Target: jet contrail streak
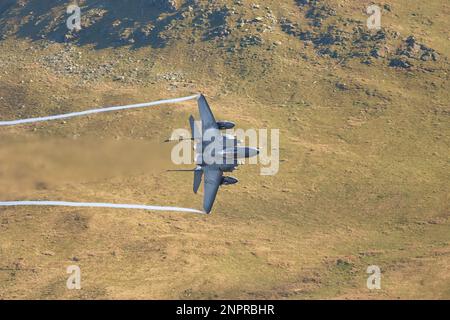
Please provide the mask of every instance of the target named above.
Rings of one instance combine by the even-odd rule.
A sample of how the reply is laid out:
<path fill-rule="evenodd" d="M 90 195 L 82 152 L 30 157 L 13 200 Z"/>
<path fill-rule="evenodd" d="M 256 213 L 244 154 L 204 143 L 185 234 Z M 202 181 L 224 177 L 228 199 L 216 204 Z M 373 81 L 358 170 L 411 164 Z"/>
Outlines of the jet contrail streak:
<path fill-rule="evenodd" d="M 74 207 L 103 208 L 126 209 L 133 209 L 153 211 L 172 211 L 181 212 L 200 213 L 204 212 L 194 209 L 174 207 L 154 206 L 147 205 L 125 204 L 101 203 L 74 202 L 58 201 L 6 201 L 4 202 L 0 202 L 0 207 L 3 206 L 9 207 L 16 206 L 51 206 Z"/>
<path fill-rule="evenodd" d="M 141 108 L 171 103 L 176 103 L 194 99 L 198 99 L 199 95 L 194 95 L 185 97 L 154 101 L 152 102 L 136 104 L 110 107 L 87 110 L 79 112 L 74 112 L 70 113 L 51 116 L 42 117 L 25 119 L 6 121 L 0 121 L 0 126 L 10 126 L 22 124 L 39 122 L 53 120 L 82 116 L 91 114 L 100 113 L 130 109 Z"/>

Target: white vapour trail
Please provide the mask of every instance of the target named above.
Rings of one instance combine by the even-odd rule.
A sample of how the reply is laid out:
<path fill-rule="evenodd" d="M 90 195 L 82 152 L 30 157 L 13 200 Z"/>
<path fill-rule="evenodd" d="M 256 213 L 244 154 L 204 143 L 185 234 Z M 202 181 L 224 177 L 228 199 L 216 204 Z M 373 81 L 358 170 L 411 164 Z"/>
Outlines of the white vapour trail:
<path fill-rule="evenodd" d="M 25 119 L 6 121 L 0 121 L 0 126 L 10 126 L 22 124 L 39 122 L 53 120 L 82 116 L 91 114 L 100 113 L 130 109 L 141 108 L 159 105 L 163 104 L 176 103 L 194 99 L 198 99 L 199 95 L 194 95 L 185 97 L 170 99 L 156 101 L 152 102 L 112 107 L 102 108 L 87 110 L 79 112 L 75 112 L 51 116 L 42 117 Z"/>
<path fill-rule="evenodd" d="M 197 213 L 202 213 L 204 212 L 194 209 L 174 207 L 128 204 L 98 203 L 74 202 L 58 201 L 6 201 L 0 202 L 0 206 L 55 206 L 78 207 L 103 208 L 130 209 L 135 209 L 157 211 L 171 211 Z M 78 112 L 42 117 L 16 120 L 6 121 L 0 121 L 0 126 L 9 126 L 53 120 L 62 119 L 92 114 L 131 109 L 149 107 L 163 104 L 176 103 L 199 98 L 199 94 L 185 97 L 161 100 L 145 103 L 120 106 L 94 109 Z"/>
<path fill-rule="evenodd" d="M 14 206 L 52 206 L 75 207 L 102 208 L 129 209 L 133 209 L 153 211 L 172 211 L 181 212 L 200 213 L 204 212 L 194 209 L 174 207 L 154 206 L 147 205 L 125 204 L 99 203 L 76 202 L 56 201 L 5 201 L 0 203 L 0 207 L 3 206 L 9 207 Z"/>

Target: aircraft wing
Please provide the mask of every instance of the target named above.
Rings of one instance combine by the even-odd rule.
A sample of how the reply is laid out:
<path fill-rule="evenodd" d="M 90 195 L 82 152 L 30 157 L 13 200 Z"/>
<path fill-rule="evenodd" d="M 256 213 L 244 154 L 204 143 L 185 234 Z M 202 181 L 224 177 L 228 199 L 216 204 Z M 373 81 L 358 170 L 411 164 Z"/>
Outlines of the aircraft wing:
<path fill-rule="evenodd" d="M 213 129 L 218 130 L 218 128 L 217 123 L 211 110 L 205 98 L 202 94 L 198 100 L 198 102 L 199 112 L 201 117 L 202 125 L 202 134 L 203 134 L 208 130 Z"/>
<path fill-rule="evenodd" d="M 207 167 L 204 168 L 205 179 L 204 184 L 204 197 L 203 206 L 206 213 L 210 213 L 212 208 L 219 188 L 222 182 L 222 178 L 223 174 L 222 170 L 215 168 Z"/>

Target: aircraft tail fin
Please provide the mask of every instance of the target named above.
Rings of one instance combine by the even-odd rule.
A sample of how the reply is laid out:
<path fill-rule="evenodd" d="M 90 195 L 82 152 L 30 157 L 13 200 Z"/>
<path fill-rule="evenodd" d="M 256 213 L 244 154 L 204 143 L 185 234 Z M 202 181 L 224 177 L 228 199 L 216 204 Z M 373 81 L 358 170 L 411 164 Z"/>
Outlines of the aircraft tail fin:
<path fill-rule="evenodd" d="M 192 115 L 189 117 L 189 121 L 191 129 L 192 138 L 193 140 L 198 139 L 202 138 L 201 137 L 200 131 L 197 125 L 196 125 L 194 117 Z"/>

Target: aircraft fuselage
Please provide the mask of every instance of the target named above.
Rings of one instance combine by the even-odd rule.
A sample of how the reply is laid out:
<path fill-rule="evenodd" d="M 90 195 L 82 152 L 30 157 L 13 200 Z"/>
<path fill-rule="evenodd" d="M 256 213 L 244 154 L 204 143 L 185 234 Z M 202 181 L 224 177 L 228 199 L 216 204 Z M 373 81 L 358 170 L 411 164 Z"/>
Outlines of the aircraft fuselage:
<path fill-rule="evenodd" d="M 230 138 L 229 136 L 220 135 L 213 138 L 212 141 L 206 141 L 204 140 L 195 144 L 194 148 L 195 152 L 195 161 L 198 166 L 211 166 L 216 167 L 225 172 L 232 172 L 238 165 L 238 160 L 255 156 L 259 154 L 259 150 L 255 148 L 244 146 L 238 146 L 238 140 L 234 137 Z"/>

